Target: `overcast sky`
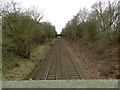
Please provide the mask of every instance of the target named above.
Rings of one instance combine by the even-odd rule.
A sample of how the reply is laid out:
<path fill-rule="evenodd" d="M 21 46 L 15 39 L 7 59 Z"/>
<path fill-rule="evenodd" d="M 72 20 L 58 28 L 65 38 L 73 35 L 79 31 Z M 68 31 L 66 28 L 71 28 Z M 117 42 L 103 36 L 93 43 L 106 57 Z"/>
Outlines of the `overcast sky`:
<path fill-rule="evenodd" d="M 79 10 L 85 7 L 89 10 L 91 9 L 91 5 L 98 1 L 102 1 L 100 0 L 13 0 L 19 2 L 20 2 L 22 7 L 29 8 L 31 6 L 35 6 L 40 10 L 41 10 L 44 15 L 42 22 L 43 21 L 48 21 L 52 23 L 52 26 L 53 24 L 56 28 L 56 30 L 59 34 L 60 33 L 62 29 L 66 24 L 69 20 L 71 20 L 74 15 L 76 15 Z"/>

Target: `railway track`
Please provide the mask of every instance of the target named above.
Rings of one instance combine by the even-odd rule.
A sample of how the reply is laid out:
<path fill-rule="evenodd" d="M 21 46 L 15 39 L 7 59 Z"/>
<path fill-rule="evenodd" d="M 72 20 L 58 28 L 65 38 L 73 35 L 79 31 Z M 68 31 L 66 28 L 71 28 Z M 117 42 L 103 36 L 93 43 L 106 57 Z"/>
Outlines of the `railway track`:
<path fill-rule="evenodd" d="M 39 67 L 33 78 L 36 80 L 71 80 L 78 79 L 78 80 L 82 79 L 82 78 L 79 72 L 80 68 L 79 70 L 78 67 L 77 68 L 74 62 L 74 60 L 72 60 L 71 56 L 67 48 L 65 47 L 67 47 L 65 43 L 64 44 L 64 40 L 61 39 L 63 38 L 58 37 L 58 38 L 55 42 L 54 46 L 53 47 L 48 54 L 44 61 Z"/>

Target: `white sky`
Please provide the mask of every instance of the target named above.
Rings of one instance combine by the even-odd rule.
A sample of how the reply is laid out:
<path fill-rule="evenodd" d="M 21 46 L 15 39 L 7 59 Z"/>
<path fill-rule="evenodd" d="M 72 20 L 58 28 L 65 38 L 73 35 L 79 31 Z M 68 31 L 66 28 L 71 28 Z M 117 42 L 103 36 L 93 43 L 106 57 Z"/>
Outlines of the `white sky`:
<path fill-rule="evenodd" d="M 48 21 L 52 23 L 52 26 L 53 24 L 56 28 L 57 33 L 60 33 L 61 32 L 63 27 L 65 26 L 68 21 L 72 19 L 74 15 L 76 15 L 79 10 L 85 7 L 90 10 L 91 9 L 91 5 L 98 1 L 101 1 L 99 0 L 13 0 L 19 2 L 20 2 L 22 7 L 24 7 L 28 8 L 32 6 L 35 6 L 43 12 L 44 16 L 42 21 Z"/>

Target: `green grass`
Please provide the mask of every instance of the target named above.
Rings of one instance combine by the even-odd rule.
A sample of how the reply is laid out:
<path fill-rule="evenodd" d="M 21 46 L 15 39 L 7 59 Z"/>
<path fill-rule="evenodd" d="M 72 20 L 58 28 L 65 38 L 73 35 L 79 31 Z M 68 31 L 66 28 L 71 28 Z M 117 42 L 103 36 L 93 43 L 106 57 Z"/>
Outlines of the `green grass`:
<path fill-rule="evenodd" d="M 38 46 L 37 44 L 36 48 L 34 45 L 31 49 L 31 53 L 33 53 L 37 51 L 39 47 Z"/>
<path fill-rule="evenodd" d="M 13 52 L 7 52 L 4 57 L 2 57 L 3 62 L 4 60 L 8 60 L 8 61 L 12 58 L 16 57 L 17 55 Z"/>
<path fill-rule="evenodd" d="M 26 59 L 19 56 L 12 52 L 6 52 L 6 53 L 3 58 L 2 61 L 3 59 L 3 75 L 2 79 L 5 80 L 19 80 L 17 81 L 22 80 L 28 75 L 32 72 L 32 69 L 33 71 L 35 67 L 38 62 L 40 62 L 41 59 L 42 61 L 50 47 L 48 44 L 49 43 L 44 43 L 46 44 L 42 44 L 37 46 L 33 46 L 31 50 L 31 55 L 30 59 Z M 16 67 L 12 66 L 11 67 L 12 63 L 16 63 L 20 65 L 20 67 Z"/>

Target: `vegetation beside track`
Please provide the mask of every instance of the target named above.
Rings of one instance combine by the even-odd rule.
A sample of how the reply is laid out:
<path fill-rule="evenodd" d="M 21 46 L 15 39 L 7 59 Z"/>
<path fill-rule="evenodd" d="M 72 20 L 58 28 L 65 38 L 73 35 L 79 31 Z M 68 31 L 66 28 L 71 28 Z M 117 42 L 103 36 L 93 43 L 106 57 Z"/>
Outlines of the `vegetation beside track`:
<path fill-rule="evenodd" d="M 0 1 L 1 8 L 0 9 L 0 15 L 2 18 L 2 51 L 3 69 L 3 80 L 22 80 L 24 76 L 25 75 L 31 71 L 29 70 L 32 70 L 37 62 L 44 56 L 42 53 L 45 53 L 49 48 L 52 44 L 52 42 L 54 39 L 56 35 L 55 26 L 54 26 L 49 22 L 41 22 L 42 17 L 43 19 L 43 14 L 35 7 L 34 6 L 30 8 L 26 9 L 22 8 L 19 3 L 12 1 L 8 2 L 4 1 Z M 31 57 L 33 53 L 34 53 L 36 52 L 35 57 L 33 58 Z M 39 52 L 37 52 L 35 51 L 39 50 Z M 41 57 L 39 57 L 40 55 Z"/>
<path fill-rule="evenodd" d="M 48 42 L 44 44 L 43 44 L 33 47 L 32 52 L 30 58 L 31 59 L 26 59 L 21 57 L 17 55 L 14 54 L 16 53 L 11 53 L 7 54 L 5 58 L 3 58 L 3 80 L 23 80 L 28 76 L 31 74 L 31 73 L 35 68 L 37 64 L 42 62 L 47 54 L 49 50 L 51 47 Z M 53 39 L 52 44 L 54 41 Z"/>
<path fill-rule="evenodd" d="M 90 69 L 94 69 L 91 73 L 94 77 L 99 78 L 117 78 L 118 64 L 118 51 L 120 34 L 119 29 L 119 22 L 118 18 L 119 16 L 119 12 L 120 2 L 114 1 L 105 2 L 99 1 L 101 2 L 97 2 L 91 6 L 91 11 L 87 10 L 86 8 L 80 9 L 78 13 L 69 21 L 63 29 L 62 33 L 60 34 L 64 35 L 62 36 L 72 43 L 78 55 L 80 55 L 84 53 L 83 64 L 90 70 Z M 97 75 L 99 72 L 99 75 L 95 76 L 93 75 L 95 75 L 94 71 L 96 68 Z M 84 64 L 85 62 L 87 64 Z M 91 63 L 91 65 L 88 64 Z M 86 66 L 91 66 L 89 67 Z"/>

